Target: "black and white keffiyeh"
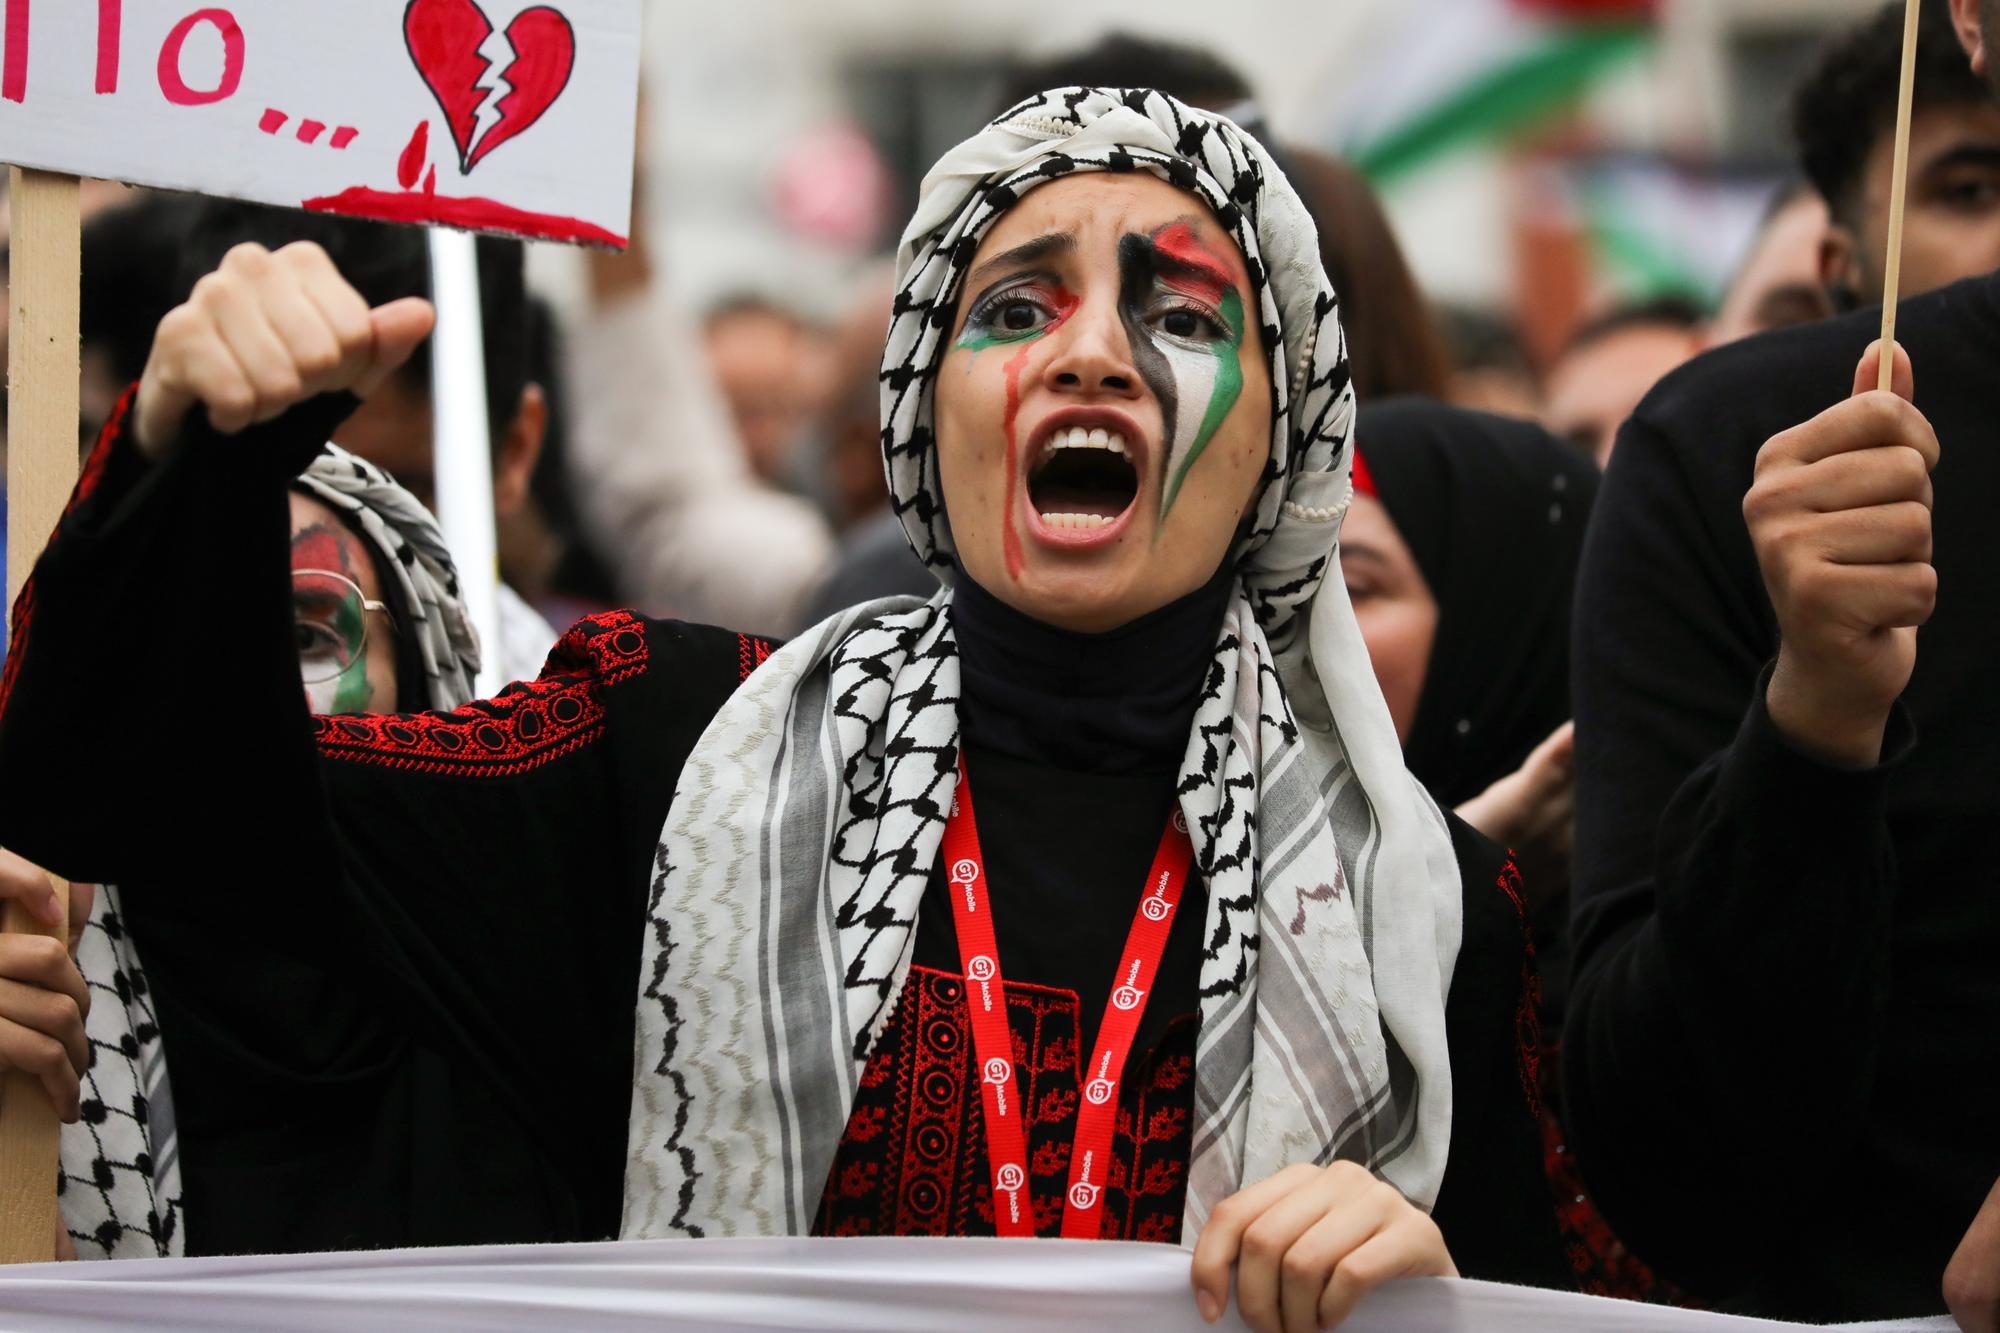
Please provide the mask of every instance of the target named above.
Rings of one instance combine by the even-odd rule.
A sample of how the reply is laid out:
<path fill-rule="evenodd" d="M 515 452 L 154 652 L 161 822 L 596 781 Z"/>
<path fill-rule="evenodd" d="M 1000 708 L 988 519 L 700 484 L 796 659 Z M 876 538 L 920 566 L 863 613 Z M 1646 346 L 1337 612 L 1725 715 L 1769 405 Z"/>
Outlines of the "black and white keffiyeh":
<path fill-rule="evenodd" d="M 1272 450 L 1180 776 L 1179 793 L 1208 892 L 1193 1144 L 1183 1239 L 1191 1245 L 1213 1207 L 1232 1192 L 1295 1162 L 1362 1161 L 1427 1208 L 1436 1198 L 1449 1142 L 1451 1083 L 1442 1010 L 1462 928 L 1458 874 L 1442 815 L 1407 773 L 1340 578 L 1326 579 L 1348 498 L 1353 402 L 1340 327 L 1308 214 L 1263 150 L 1235 125 L 1151 91 L 1076 88 L 1031 98 L 949 153 L 931 172 L 898 256 L 898 288 L 883 366 L 884 447 L 894 502 L 918 554 L 948 578 L 952 548 L 932 432 L 933 388 L 965 274 L 982 236 L 1026 190 L 1076 171 L 1149 172 L 1200 198 L 1243 251 L 1261 315 L 1275 396 Z M 626 1237 L 808 1232 L 867 1055 L 908 973 L 916 916 L 956 785 L 958 670 L 947 588 L 925 604 L 902 598 L 848 611 L 808 631 L 761 666 L 712 723 L 689 760 L 659 850 L 641 980 L 624 1226 Z"/>
<path fill-rule="evenodd" d="M 85 1024 L 93 1061 L 82 1082 L 82 1120 L 62 1129 L 59 1156 L 59 1209 L 81 1259 L 175 1257 L 185 1253 L 179 1154 L 165 1052 L 144 969 L 120 917 L 118 888 L 100 887 L 77 948 L 77 962 L 94 1002 Z M 424 705 L 439 710 L 457 709 L 472 698 L 480 648 L 459 590 L 456 571 L 436 520 L 415 496 L 365 460 L 329 444 L 294 485 L 348 517 L 370 549 L 380 576 L 394 584 L 399 652 L 415 651 L 425 685 Z"/>

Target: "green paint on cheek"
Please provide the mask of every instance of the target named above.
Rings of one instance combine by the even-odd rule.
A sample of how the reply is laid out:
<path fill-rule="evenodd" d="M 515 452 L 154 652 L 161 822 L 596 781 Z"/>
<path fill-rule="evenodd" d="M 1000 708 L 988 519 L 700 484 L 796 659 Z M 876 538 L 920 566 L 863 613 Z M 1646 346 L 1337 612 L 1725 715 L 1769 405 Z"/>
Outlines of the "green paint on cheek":
<path fill-rule="evenodd" d="M 1216 372 L 1209 399 L 1194 440 L 1175 475 L 1170 479 L 1164 495 L 1161 513 L 1163 519 L 1172 506 L 1189 472 L 1240 398 L 1243 385 L 1240 351 L 1243 339 L 1244 311 L 1240 295 L 1233 289 L 1224 292 L 1221 304 L 1225 322 L 1232 332 L 1228 340 L 1214 345 L 1213 352 L 1217 360 Z"/>
<path fill-rule="evenodd" d="M 350 592 L 343 599 L 332 618 L 332 626 L 348 647 L 352 659 L 349 666 L 337 677 L 333 711 L 339 713 L 361 711 L 372 701 L 373 690 L 367 672 L 365 608 L 359 598 Z"/>
<path fill-rule="evenodd" d="M 367 672 L 367 661 L 365 655 L 353 662 L 336 680 L 336 688 L 332 710 L 335 714 L 364 711 L 372 701 L 373 691 Z"/>

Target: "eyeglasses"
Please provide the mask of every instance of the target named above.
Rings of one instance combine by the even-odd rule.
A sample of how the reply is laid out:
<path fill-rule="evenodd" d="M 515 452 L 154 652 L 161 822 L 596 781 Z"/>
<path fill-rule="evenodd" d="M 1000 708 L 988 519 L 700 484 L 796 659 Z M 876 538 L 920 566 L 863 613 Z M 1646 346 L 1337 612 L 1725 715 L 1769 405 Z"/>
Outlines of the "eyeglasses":
<path fill-rule="evenodd" d="M 315 569 L 292 570 L 291 603 L 295 646 L 298 652 L 302 682 L 309 685 L 336 679 L 365 657 L 368 642 L 367 615 L 373 612 L 389 615 L 389 608 L 384 602 L 366 597 L 356 583 L 338 572 Z"/>

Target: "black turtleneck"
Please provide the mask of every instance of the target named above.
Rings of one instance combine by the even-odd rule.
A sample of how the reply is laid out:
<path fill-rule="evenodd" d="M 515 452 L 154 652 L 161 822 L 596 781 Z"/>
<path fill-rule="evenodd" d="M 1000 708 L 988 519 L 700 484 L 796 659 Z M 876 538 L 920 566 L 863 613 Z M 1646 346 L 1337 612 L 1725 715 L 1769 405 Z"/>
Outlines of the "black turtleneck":
<path fill-rule="evenodd" d="M 1014 609 L 980 586 L 960 566 L 950 613 L 961 659 L 961 737 L 971 751 L 991 751 L 1080 773 L 1119 774 L 1177 768 L 1183 757 L 1201 687 L 1231 590 L 1233 573 L 1225 566 L 1203 587 L 1118 629 L 1094 635 L 1059 629 Z"/>
<path fill-rule="evenodd" d="M 1006 979 L 1076 992 L 1084 1056 L 1093 1044 L 1122 948 L 1172 806 L 1173 789 L 1231 585 L 1226 569 L 1200 589 L 1117 630 L 1091 635 L 1054 628 L 1003 603 L 959 570 L 951 612 L 961 660 L 961 737 L 995 904 L 996 931 Z M 1152 1001 L 1143 1015 L 1133 1058 L 1153 1049 L 1173 1021 L 1194 1012 L 1206 893 L 1195 876 L 1175 918 Z M 916 964 L 956 974 L 960 969 L 946 882 L 936 869 L 919 919 Z"/>

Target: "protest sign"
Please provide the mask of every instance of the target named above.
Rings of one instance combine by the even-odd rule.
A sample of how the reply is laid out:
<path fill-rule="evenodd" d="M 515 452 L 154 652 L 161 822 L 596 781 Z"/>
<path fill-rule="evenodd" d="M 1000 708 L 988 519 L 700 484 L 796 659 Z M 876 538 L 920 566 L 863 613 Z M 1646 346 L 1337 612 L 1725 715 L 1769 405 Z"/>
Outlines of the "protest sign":
<path fill-rule="evenodd" d="M 238 0 L 210 7 L 189 0 L 0 0 L 0 161 L 46 170 L 385 220 L 505 232 L 542 239 L 622 246 L 629 224 L 639 53 L 639 0 Z"/>

